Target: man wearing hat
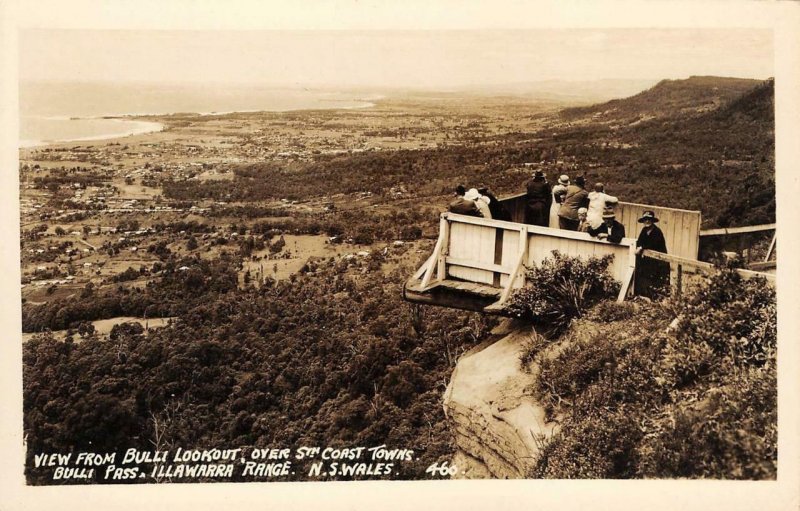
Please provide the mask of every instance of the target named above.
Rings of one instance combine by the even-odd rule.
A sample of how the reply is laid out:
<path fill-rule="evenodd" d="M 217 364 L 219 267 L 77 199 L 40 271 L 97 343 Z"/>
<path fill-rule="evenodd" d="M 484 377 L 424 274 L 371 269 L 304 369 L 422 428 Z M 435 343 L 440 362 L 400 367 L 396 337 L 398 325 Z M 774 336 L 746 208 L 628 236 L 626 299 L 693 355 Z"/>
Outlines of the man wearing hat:
<path fill-rule="evenodd" d="M 559 210 L 559 228 L 569 230 L 576 231 L 579 225 L 578 214 L 578 210 L 582 207 L 588 207 L 588 193 L 585 188 L 585 179 L 582 175 L 575 179 L 575 184 L 568 186 L 564 200 Z"/>
<path fill-rule="evenodd" d="M 659 220 L 653 211 L 648 210 L 643 213 L 637 222 L 645 224 L 637 240 L 636 259 L 636 273 L 634 287 L 635 294 L 655 298 L 669 282 L 669 276 L 670 270 L 669 263 L 642 256 L 642 250 L 651 250 L 663 253 L 667 253 L 666 243 L 663 233 L 656 224 Z"/>
<path fill-rule="evenodd" d="M 614 243 L 619 243 L 625 236 L 625 229 L 623 225 L 615 219 L 615 214 L 612 208 L 606 208 L 602 215 L 603 223 L 596 228 L 589 227 L 588 232 L 591 236 Z"/>
<path fill-rule="evenodd" d="M 548 216 L 552 200 L 552 191 L 550 186 L 541 170 L 536 170 L 532 178 L 527 184 L 527 203 L 525 215 L 525 223 L 544 227 L 548 227 L 549 220 Z"/>

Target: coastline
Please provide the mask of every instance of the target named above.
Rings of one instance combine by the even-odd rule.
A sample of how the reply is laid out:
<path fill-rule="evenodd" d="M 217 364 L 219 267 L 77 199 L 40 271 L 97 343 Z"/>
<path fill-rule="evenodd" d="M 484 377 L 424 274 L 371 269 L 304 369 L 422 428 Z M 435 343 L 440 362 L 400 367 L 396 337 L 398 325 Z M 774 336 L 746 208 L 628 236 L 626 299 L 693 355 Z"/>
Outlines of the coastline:
<path fill-rule="evenodd" d="M 107 133 L 101 133 L 96 135 L 81 137 L 75 137 L 42 140 L 20 139 L 18 145 L 18 149 L 25 149 L 43 147 L 63 143 L 109 140 L 163 131 L 167 127 L 164 123 L 155 121 L 135 119 L 139 117 L 167 117 L 176 115 L 177 111 L 167 113 L 134 113 L 85 117 L 53 116 L 47 119 L 63 121 L 101 120 L 132 125 L 129 129 L 121 132 Z M 283 109 L 256 109 L 221 111 L 190 112 L 200 117 L 226 115 L 242 113 L 277 112 L 293 112 L 318 110 L 320 108 L 308 107 L 309 108 Z M 347 106 L 340 106 L 324 108 L 326 110 L 334 110 L 338 109 L 351 110 L 367 109 L 377 106 L 376 100 L 383 99 L 382 95 L 374 100 L 366 101 L 358 100 Z M 345 103 L 349 100 L 340 100 Z"/>
<path fill-rule="evenodd" d="M 108 140 L 132 136 L 163 131 L 166 126 L 160 122 L 116 118 L 110 119 L 106 117 L 102 119 L 131 126 L 124 132 L 106 133 L 83 137 L 57 139 L 43 140 L 19 140 L 18 147 L 19 149 L 43 147 L 60 143 Z M 81 119 L 68 119 L 71 120 L 83 120 Z"/>

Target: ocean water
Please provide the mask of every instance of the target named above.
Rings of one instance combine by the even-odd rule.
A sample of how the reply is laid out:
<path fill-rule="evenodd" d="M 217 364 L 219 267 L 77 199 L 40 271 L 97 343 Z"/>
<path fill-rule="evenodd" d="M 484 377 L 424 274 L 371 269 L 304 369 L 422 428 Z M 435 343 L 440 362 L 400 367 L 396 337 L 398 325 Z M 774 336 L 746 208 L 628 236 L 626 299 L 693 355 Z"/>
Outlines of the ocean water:
<path fill-rule="evenodd" d="M 139 83 L 22 82 L 20 86 L 20 147 L 27 147 L 62 141 L 94 140 L 159 130 L 161 124 L 126 118 L 131 115 L 181 113 L 219 113 L 241 111 L 283 111 L 313 109 L 354 108 L 370 106 L 370 101 L 380 96 L 362 92 L 249 85 L 171 85 Z"/>

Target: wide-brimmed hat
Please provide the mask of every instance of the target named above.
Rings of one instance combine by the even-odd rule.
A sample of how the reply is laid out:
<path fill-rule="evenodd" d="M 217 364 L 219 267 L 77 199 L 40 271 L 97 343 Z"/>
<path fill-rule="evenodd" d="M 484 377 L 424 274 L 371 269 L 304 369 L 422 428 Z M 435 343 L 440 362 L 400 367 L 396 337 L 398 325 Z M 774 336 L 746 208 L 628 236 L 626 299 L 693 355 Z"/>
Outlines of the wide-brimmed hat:
<path fill-rule="evenodd" d="M 648 210 L 649 211 L 644 211 L 642 215 L 638 220 L 639 223 L 643 223 L 645 220 L 649 220 L 655 223 L 659 222 L 659 219 L 654 215 L 656 214 L 652 211 Z"/>
<path fill-rule="evenodd" d="M 605 208 L 603 212 L 602 217 L 603 219 L 607 219 L 611 218 L 611 219 L 615 218 L 615 213 L 613 209 L 609 208 Z"/>
<path fill-rule="evenodd" d="M 543 171 L 539 170 L 536 170 L 533 175 L 534 178 L 543 178 L 545 177 Z"/>
<path fill-rule="evenodd" d="M 563 185 L 565 185 L 569 184 L 569 176 L 565 175 L 561 175 L 558 180 L 559 183 Z"/>
<path fill-rule="evenodd" d="M 464 198 L 468 200 L 476 200 L 481 197 L 480 193 L 475 188 L 471 188 L 465 193 Z"/>

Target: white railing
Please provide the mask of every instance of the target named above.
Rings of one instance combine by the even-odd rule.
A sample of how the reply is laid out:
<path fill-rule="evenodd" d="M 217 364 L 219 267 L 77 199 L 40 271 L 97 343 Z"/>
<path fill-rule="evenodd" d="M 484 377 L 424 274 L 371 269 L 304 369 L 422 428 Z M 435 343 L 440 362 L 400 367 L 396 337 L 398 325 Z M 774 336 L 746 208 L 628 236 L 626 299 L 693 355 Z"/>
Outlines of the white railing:
<path fill-rule="evenodd" d="M 612 255 L 614 259 L 608 269 L 613 277 L 622 283 L 622 289 L 617 299 L 622 300 L 627 292 L 635 270 L 635 239 L 625 238 L 618 244 L 594 238 L 584 233 L 454 214 L 445 212 L 441 217 L 439 237 L 432 255 L 418 271 L 414 278 L 421 279 L 420 291 L 428 290 L 451 277 L 457 280 L 500 289 L 500 299 L 491 307 L 498 307 L 506 301 L 513 290 L 525 286 L 525 268 L 540 264 L 556 250 L 565 255 L 582 257 Z"/>
<path fill-rule="evenodd" d="M 638 221 L 644 211 L 653 211 L 660 220 L 658 224 L 664 235 L 667 246 L 668 252 L 686 258 L 697 259 L 699 251 L 699 245 L 701 218 L 700 211 L 687 210 L 619 201 L 615 207 L 616 219 L 625 227 L 627 236 L 637 237 L 642 226 Z M 524 193 L 500 199 L 500 203 L 508 210 L 514 222 L 524 222 L 527 197 Z"/>

